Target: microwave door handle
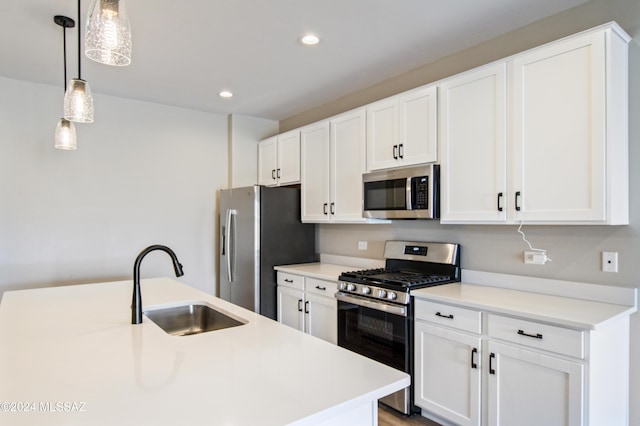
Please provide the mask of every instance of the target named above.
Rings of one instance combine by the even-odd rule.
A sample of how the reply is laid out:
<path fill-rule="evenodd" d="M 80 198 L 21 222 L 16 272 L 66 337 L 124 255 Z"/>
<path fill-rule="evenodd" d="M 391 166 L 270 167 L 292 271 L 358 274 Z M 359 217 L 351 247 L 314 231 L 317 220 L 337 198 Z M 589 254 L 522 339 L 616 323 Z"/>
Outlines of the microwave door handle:
<path fill-rule="evenodd" d="M 405 187 L 406 193 L 406 204 L 407 210 L 413 210 L 414 208 L 412 201 L 413 179 L 409 177 L 406 180 L 406 189 Z"/>

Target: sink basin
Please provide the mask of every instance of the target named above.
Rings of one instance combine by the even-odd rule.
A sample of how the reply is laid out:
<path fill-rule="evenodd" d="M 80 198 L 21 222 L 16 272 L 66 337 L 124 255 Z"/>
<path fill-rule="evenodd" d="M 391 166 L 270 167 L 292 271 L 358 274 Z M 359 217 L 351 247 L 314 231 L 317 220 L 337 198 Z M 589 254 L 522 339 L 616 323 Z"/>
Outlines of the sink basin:
<path fill-rule="evenodd" d="M 145 311 L 144 315 L 170 335 L 179 336 L 186 336 L 243 325 L 246 321 L 213 308 L 211 306 L 201 303 L 188 303 L 190 304 L 160 308 L 152 308 Z"/>

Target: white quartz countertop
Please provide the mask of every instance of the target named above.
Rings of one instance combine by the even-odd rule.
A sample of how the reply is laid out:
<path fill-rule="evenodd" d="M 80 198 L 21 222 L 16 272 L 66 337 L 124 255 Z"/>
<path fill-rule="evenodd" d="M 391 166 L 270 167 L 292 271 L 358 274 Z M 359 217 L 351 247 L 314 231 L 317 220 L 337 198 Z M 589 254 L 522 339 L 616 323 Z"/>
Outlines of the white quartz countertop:
<path fill-rule="evenodd" d="M 275 270 L 294 274 L 301 275 L 328 280 L 337 281 L 341 273 L 362 269 L 356 266 L 341 265 L 317 262 L 315 263 L 285 265 L 279 265 L 274 267 Z"/>
<path fill-rule="evenodd" d="M 596 329 L 608 321 L 623 315 L 629 315 L 637 310 L 634 306 L 629 306 L 570 298 L 524 291 L 464 283 L 464 282 L 431 287 L 412 291 L 414 297 L 426 300 L 441 302 L 518 317 L 562 325 L 573 328 L 588 330 Z"/>
<path fill-rule="evenodd" d="M 142 325 L 130 325 L 131 281 L 127 281 L 4 292 L 0 309 L 0 424 L 23 425 L 113 425 L 117 424 L 252 425 L 317 424 L 343 412 L 408 386 L 411 378 L 406 374 L 256 314 L 168 278 L 142 280 L 143 309 L 200 300 L 249 321 L 241 326 L 185 337 L 170 336 L 145 317 Z"/>

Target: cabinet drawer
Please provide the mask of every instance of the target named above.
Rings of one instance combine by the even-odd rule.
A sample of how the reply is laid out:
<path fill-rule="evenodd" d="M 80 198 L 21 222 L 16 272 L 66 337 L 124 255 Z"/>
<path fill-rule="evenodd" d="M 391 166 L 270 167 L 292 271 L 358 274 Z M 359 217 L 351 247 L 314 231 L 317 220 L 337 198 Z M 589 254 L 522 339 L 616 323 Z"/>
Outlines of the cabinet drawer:
<path fill-rule="evenodd" d="M 337 283 L 329 281 L 306 277 L 305 282 L 305 288 L 306 292 L 313 293 L 330 297 L 334 297 L 337 290 Z"/>
<path fill-rule="evenodd" d="M 538 349 L 553 352 L 570 356 L 577 358 L 584 358 L 584 331 L 574 330 L 561 327 L 543 324 L 531 321 L 505 317 L 497 315 L 488 314 L 488 335 L 492 338 L 500 339 Z"/>
<path fill-rule="evenodd" d="M 291 287 L 296 288 L 300 290 L 304 290 L 304 277 L 299 275 L 290 274 L 285 272 L 278 271 L 277 276 L 277 284 Z"/>
<path fill-rule="evenodd" d="M 482 330 L 481 327 L 481 312 L 470 309 L 416 299 L 415 304 L 415 318 L 419 320 L 424 320 L 433 323 L 446 326 L 473 333 L 480 334 Z"/>

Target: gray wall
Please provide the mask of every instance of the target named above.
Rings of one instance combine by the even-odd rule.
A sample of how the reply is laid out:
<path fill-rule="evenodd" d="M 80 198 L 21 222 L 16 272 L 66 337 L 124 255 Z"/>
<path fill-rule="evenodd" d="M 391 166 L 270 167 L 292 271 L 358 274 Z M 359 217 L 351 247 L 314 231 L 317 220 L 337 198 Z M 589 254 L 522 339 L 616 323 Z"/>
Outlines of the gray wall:
<path fill-rule="evenodd" d="M 54 130 L 62 112 L 63 88 L 30 83 L 0 77 L 0 138 L 0 295 L 6 290 L 131 278 L 134 259 L 143 248 L 154 243 L 165 244 L 174 249 L 184 266 L 185 276 L 179 280 L 210 293 L 215 293 L 215 203 L 217 190 L 227 186 L 227 117 L 161 105 L 95 94 L 96 123 L 76 125 L 78 136 L 78 150 L 67 152 L 53 149 Z M 142 266 L 142 277 L 173 276 L 172 264 L 166 254 L 158 252 L 149 255 Z"/>
<path fill-rule="evenodd" d="M 640 0 L 595 0 L 532 24 L 454 55 L 439 60 L 359 92 L 350 94 L 329 104 L 287 119 L 280 123 L 281 131 L 289 130 L 365 104 L 423 84 L 428 83 L 609 21 L 617 21 L 633 38 L 629 46 L 630 63 L 629 104 L 630 226 L 524 226 L 527 237 L 535 247 L 546 249 L 553 261 L 544 266 L 525 265 L 522 260 L 522 251 L 528 248 L 517 232 L 517 226 L 484 226 L 442 225 L 437 222 L 415 221 L 398 222 L 390 225 L 318 225 L 317 242 L 319 252 L 353 256 L 381 258 L 384 241 L 388 239 L 411 239 L 460 242 L 462 246 L 462 266 L 468 269 L 633 287 L 640 287 L 640 170 L 634 166 L 640 159 Z M 640 367 L 632 361 L 631 370 L 631 425 L 640 425 Z M 619 251 L 619 273 L 605 273 L 600 271 L 600 251 Z M 640 313 L 632 316 L 632 338 L 631 359 L 640 360 Z M 361 240 L 369 241 L 368 251 L 359 251 L 356 243 Z"/>

